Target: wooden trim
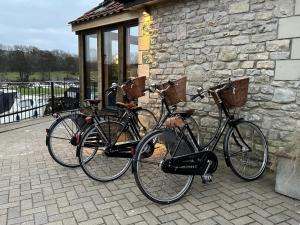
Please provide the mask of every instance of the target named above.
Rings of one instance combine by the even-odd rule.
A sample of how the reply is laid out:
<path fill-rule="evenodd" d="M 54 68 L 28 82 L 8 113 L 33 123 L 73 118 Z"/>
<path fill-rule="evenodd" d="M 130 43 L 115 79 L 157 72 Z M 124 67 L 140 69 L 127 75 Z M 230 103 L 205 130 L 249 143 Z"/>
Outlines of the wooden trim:
<path fill-rule="evenodd" d="M 79 73 L 80 91 L 80 102 L 83 103 L 85 96 L 85 89 L 84 66 L 84 36 L 81 32 L 79 35 L 78 33 L 78 43 L 79 61 Z"/>
<path fill-rule="evenodd" d="M 98 30 L 97 35 L 97 60 L 98 80 L 98 97 L 103 103 L 103 95 L 102 97 L 103 89 L 102 85 L 103 75 L 103 68 L 102 57 L 103 59 L 102 50 L 102 31 L 100 30 Z M 102 104 L 99 104 L 99 110 L 103 109 L 102 108 Z"/>
<path fill-rule="evenodd" d="M 124 26 L 120 25 L 118 28 L 118 35 L 119 33 L 118 40 L 118 48 L 119 68 L 119 78 L 118 76 L 119 81 L 124 82 L 125 78 L 125 41 L 125 31 Z"/>
<path fill-rule="evenodd" d="M 89 21 L 82 23 L 76 24 L 72 24 L 72 31 L 76 31 L 74 32 L 91 29 L 104 26 L 111 25 L 122 22 L 130 20 L 138 19 L 140 16 L 142 12 L 140 11 L 129 11 L 131 12 L 126 12 L 110 16 L 105 17 L 101 17 L 97 19 L 90 21 Z"/>

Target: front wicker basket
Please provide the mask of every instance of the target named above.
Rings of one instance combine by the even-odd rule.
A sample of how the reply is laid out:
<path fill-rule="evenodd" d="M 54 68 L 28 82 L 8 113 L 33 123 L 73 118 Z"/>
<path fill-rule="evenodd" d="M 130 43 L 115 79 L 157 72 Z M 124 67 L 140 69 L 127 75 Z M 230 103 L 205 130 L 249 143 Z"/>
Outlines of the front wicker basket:
<path fill-rule="evenodd" d="M 186 100 L 186 83 L 187 79 L 186 77 L 182 77 L 174 82 L 174 85 L 170 86 L 170 85 L 168 82 L 164 83 L 159 86 L 159 89 L 165 89 L 168 87 L 169 87 L 164 93 L 164 95 L 167 105 L 170 106 L 174 105 L 180 102 L 185 102 Z"/>
<path fill-rule="evenodd" d="M 139 77 L 135 78 L 126 84 L 122 86 L 123 91 L 126 93 L 127 99 L 131 101 L 131 100 L 135 100 L 142 96 L 144 96 L 145 86 L 146 76 L 141 76 L 143 77 Z"/>
<path fill-rule="evenodd" d="M 231 87 L 220 91 L 218 93 L 219 96 L 223 102 L 226 108 L 233 108 L 240 107 L 244 106 L 247 100 L 248 91 L 249 83 L 249 78 L 245 78 L 233 81 Z M 212 88 L 209 89 L 211 90 L 215 90 L 222 87 L 225 84 L 221 84 Z M 220 103 L 218 102 L 218 98 L 216 95 L 212 95 L 216 103 Z"/>

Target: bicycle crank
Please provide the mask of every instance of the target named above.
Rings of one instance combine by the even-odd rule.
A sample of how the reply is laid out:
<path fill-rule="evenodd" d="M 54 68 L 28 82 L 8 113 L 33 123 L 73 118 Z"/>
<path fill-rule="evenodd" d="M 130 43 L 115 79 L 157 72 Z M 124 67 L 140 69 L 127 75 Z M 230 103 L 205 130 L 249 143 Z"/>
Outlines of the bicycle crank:
<path fill-rule="evenodd" d="M 163 161 L 161 165 L 162 170 L 166 173 L 185 175 L 205 175 L 214 173 L 216 171 L 218 164 L 218 160 L 216 154 L 211 151 L 203 151 L 201 152 L 195 153 L 187 155 L 180 156 L 169 159 Z"/>

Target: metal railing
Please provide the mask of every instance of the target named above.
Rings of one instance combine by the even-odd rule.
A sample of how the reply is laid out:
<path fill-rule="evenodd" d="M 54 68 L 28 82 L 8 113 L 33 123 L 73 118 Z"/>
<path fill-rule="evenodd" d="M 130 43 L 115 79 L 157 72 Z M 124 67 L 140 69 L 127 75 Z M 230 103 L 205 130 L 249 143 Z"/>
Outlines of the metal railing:
<path fill-rule="evenodd" d="M 50 115 L 56 112 L 78 109 L 79 107 L 79 81 L 52 81 L 50 82 L 12 82 L 6 83 L 0 82 L 0 124 L 11 123 L 30 118 L 35 118 L 47 115 Z M 97 91 L 97 84 L 92 82 L 91 88 L 92 94 L 93 97 Z"/>

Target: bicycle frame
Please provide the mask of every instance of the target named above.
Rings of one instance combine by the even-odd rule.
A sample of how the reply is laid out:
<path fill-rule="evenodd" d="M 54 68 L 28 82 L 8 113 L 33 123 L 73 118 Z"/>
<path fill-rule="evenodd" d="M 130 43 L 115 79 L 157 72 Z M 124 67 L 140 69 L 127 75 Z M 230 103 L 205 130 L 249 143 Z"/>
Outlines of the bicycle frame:
<path fill-rule="evenodd" d="M 190 128 L 188 124 L 186 124 L 181 128 L 177 128 L 179 131 L 181 135 L 174 152 L 171 158 L 182 159 L 183 162 L 188 157 L 194 156 L 195 157 L 205 150 L 210 151 L 214 151 L 228 125 L 231 126 L 235 126 L 235 125 L 238 121 L 243 120 L 243 118 L 235 119 L 234 120 L 234 116 L 230 115 L 224 104 L 225 103 L 222 103 L 218 105 L 219 113 L 219 118 L 218 127 L 215 132 L 213 136 L 209 141 L 208 143 L 202 146 L 199 145 Z M 195 149 L 193 148 L 197 148 L 199 152 L 189 154 L 181 156 L 175 157 L 177 151 L 179 147 L 183 139 L 187 145 L 188 144 L 190 148 Z M 239 131 L 236 128 L 238 136 L 243 143 L 245 145 L 250 149 L 241 136 Z M 226 121 L 222 124 L 222 111 L 223 111 L 226 117 Z M 229 165 L 229 161 L 228 157 L 224 153 L 226 164 Z M 189 136 L 190 136 L 192 141 L 189 141 L 185 133 L 185 131 L 187 131 Z M 236 143 L 240 146 L 242 146 L 234 135 L 234 139 Z"/>

